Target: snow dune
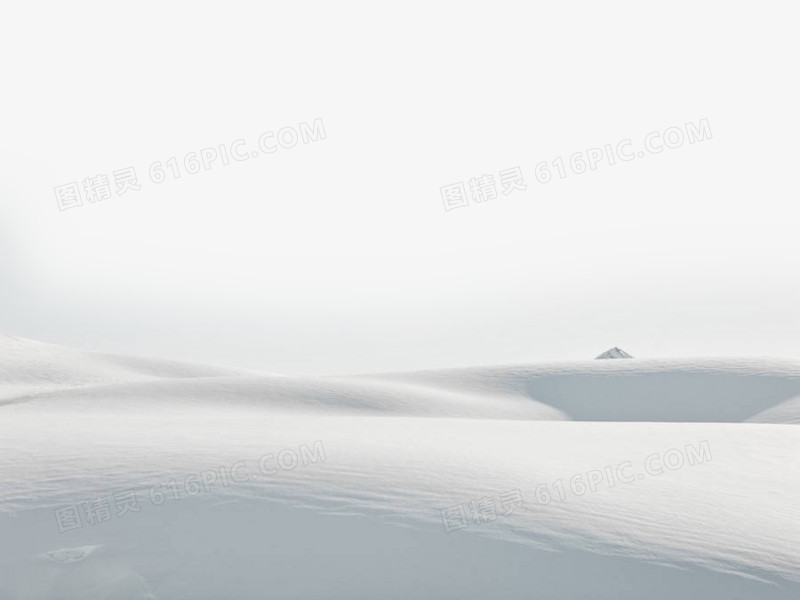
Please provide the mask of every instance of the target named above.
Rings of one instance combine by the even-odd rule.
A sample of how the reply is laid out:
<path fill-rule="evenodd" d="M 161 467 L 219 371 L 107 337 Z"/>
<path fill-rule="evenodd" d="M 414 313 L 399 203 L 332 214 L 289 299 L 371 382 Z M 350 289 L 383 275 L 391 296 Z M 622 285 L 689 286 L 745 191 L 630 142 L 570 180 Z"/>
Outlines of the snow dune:
<path fill-rule="evenodd" d="M 247 371 L 157 359 L 151 359 L 86 352 L 8 335 L 0 334 L 0 400 L 48 390 L 61 390 L 96 385 L 177 378 L 196 378 L 245 375 Z"/>
<path fill-rule="evenodd" d="M 4 392 L 0 421 L 0 599 L 37 599 L 406 598 L 800 598 L 800 429 L 790 424 L 799 412 L 800 362 L 760 360 L 651 361 L 638 359 L 323 378 L 298 378 L 83 353 L 23 340 L 1 338 L 0 383 Z M 90 525 L 82 502 L 133 491 L 140 510 L 117 517 L 112 500 L 109 519 Z M 54 509 L 78 507 L 81 526 L 60 533 Z M 503 502 L 511 496 L 522 500 L 509 511 Z"/>
<path fill-rule="evenodd" d="M 781 359 L 614 360 L 489 367 L 338 377 L 289 377 L 169 361 L 88 353 L 6 336 L 0 338 L 0 403 L 46 401 L 111 404 L 157 402 L 230 404 L 260 404 L 281 412 L 294 411 L 352 414 L 357 413 L 500 419 L 689 422 L 760 422 L 791 423 L 800 420 L 800 404 L 791 400 L 800 397 L 800 361 Z"/>
<path fill-rule="evenodd" d="M 764 415 L 768 411 L 800 395 L 800 361 L 783 359 L 721 359 L 667 360 L 643 359 L 593 361 L 515 366 L 486 367 L 368 376 L 379 380 L 397 381 L 458 391 L 531 398 L 557 409 L 573 420 L 608 421 L 714 422 L 742 422 L 760 415 L 764 422 L 790 422 L 800 416 L 797 404 L 786 405 L 782 410 Z"/>

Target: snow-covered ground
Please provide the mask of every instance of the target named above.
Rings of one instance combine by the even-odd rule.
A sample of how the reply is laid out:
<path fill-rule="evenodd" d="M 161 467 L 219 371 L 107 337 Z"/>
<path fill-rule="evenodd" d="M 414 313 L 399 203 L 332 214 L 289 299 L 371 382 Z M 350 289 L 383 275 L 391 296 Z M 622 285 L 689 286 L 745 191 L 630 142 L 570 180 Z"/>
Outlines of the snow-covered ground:
<path fill-rule="evenodd" d="M 800 428 L 800 360 L 608 360 L 324 378 L 288 377 L 181 363 L 92 354 L 0 335 L 0 599 L 243 600 L 273 598 L 758 598 L 800 598 Z"/>

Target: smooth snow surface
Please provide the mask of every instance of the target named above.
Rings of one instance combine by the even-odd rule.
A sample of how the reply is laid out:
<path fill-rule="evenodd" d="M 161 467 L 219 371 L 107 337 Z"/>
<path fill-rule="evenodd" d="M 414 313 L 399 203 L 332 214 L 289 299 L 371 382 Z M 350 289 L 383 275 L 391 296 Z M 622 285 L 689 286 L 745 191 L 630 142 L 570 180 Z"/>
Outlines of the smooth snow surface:
<path fill-rule="evenodd" d="M 593 361 L 324 378 L 293 378 L 161 361 L 104 356 L 0 336 L 0 599 L 174 599 L 197 600 L 288 598 L 611 598 L 797 599 L 800 592 L 800 428 L 800 362 L 780 360 Z M 77 506 L 81 527 L 59 532 L 57 510 Z M 118 517 L 115 497 L 135 496 L 137 509 Z M 99 522 L 91 525 L 82 502 L 99 499 Z M 451 533 L 445 532 L 441 509 L 449 509 Z M 504 501 L 515 495 L 524 503 L 509 510 Z M 110 499 L 104 519 L 102 498 Z"/>

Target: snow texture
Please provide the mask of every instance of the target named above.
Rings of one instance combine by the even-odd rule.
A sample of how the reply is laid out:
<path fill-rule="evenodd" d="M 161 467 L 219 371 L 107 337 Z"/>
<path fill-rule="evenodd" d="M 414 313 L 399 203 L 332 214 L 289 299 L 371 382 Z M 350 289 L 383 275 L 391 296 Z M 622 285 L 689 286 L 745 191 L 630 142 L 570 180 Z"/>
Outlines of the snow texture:
<path fill-rule="evenodd" d="M 164 361 L 105 356 L 0 336 L 0 599 L 195 600 L 287 598 L 612 598 L 795 599 L 800 597 L 800 428 L 800 361 L 743 359 L 591 361 L 320 378 L 288 377 Z M 56 510 L 77 509 L 80 526 L 66 529 Z M 134 494 L 137 510 L 117 515 L 124 495 Z"/>

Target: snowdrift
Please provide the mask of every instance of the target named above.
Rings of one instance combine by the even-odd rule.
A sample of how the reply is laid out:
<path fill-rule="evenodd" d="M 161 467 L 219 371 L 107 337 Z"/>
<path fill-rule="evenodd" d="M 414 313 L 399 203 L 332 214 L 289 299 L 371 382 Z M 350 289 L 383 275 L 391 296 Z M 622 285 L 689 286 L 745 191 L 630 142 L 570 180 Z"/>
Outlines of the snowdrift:
<path fill-rule="evenodd" d="M 0 340 L 0 482 L 0 599 L 30 599 L 413 598 L 800 598 L 800 430 L 795 425 L 800 394 L 800 362 L 761 360 L 649 361 L 638 359 L 323 378 L 296 378 L 78 352 L 6 337 Z"/>

